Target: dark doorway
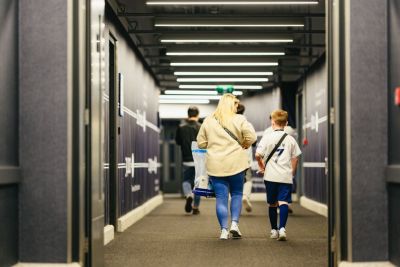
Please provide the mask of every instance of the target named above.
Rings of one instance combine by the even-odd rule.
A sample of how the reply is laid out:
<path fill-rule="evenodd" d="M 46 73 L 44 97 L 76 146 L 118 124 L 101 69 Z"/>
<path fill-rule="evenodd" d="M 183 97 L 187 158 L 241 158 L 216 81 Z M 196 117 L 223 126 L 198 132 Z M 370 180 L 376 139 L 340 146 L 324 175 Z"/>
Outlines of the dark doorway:
<path fill-rule="evenodd" d="M 117 118 L 118 110 L 118 91 L 116 88 L 116 40 L 110 36 L 109 45 L 109 107 L 107 117 L 108 115 L 109 121 L 108 133 L 109 137 L 109 151 L 108 155 L 109 159 L 109 173 L 108 188 L 108 192 L 106 202 L 106 224 L 110 224 L 116 226 L 117 214 L 117 205 L 116 201 L 117 191 L 117 180 L 118 170 L 117 168 L 118 164 L 117 153 L 118 145 L 117 147 L 118 133 L 118 122 Z"/>

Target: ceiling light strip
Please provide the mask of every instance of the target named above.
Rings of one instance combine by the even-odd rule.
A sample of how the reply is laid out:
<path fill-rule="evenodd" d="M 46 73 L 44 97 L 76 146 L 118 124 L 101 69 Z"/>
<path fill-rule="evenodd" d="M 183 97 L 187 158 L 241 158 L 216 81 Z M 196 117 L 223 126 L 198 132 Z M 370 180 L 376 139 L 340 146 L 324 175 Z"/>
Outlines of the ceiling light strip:
<path fill-rule="evenodd" d="M 215 90 L 219 85 L 179 85 L 179 88 L 182 89 L 213 89 Z M 233 85 L 234 90 L 239 89 L 248 89 L 257 90 L 262 89 L 262 86 L 260 85 Z"/>
<path fill-rule="evenodd" d="M 163 24 L 159 23 L 154 25 L 156 27 L 304 27 L 304 24 L 181 24 L 161 23 Z"/>
<path fill-rule="evenodd" d="M 204 75 L 213 76 L 264 76 L 273 75 L 273 72 L 174 72 L 174 75 L 177 76 L 206 76 Z"/>
<path fill-rule="evenodd" d="M 268 78 L 177 78 L 177 82 L 268 82 Z"/>
<path fill-rule="evenodd" d="M 206 99 L 160 99 L 159 102 L 161 104 L 209 104 L 210 102 L 210 100 Z"/>
<path fill-rule="evenodd" d="M 162 38 L 161 43 L 292 43 L 294 39 L 163 39 Z"/>
<path fill-rule="evenodd" d="M 278 62 L 180 62 L 182 63 L 175 62 L 171 62 L 170 65 L 173 66 L 278 66 Z"/>
<path fill-rule="evenodd" d="M 147 1 L 146 4 L 149 5 L 314 5 L 318 4 L 318 1 Z"/>
<path fill-rule="evenodd" d="M 205 90 L 166 90 L 163 92 L 167 95 L 218 95 L 218 93 L 217 91 Z M 243 95 L 243 92 L 241 91 L 233 91 L 233 94 L 236 95 Z"/>
<path fill-rule="evenodd" d="M 218 100 L 222 97 L 219 95 L 161 95 L 160 94 L 159 99 L 188 99 L 192 100 L 203 99 L 214 100 Z"/>
<path fill-rule="evenodd" d="M 286 54 L 283 52 L 167 52 L 166 55 L 169 56 L 282 56 Z"/>

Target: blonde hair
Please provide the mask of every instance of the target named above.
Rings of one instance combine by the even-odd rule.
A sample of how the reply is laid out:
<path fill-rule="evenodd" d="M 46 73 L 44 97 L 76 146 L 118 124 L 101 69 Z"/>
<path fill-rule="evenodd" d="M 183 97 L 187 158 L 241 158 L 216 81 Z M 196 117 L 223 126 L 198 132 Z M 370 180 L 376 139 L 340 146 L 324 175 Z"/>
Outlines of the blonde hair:
<path fill-rule="evenodd" d="M 271 119 L 275 121 L 275 125 L 276 124 L 281 127 L 284 126 L 286 126 L 288 119 L 288 113 L 286 111 L 279 109 L 275 110 L 271 113 Z"/>
<path fill-rule="evenodd" d="M 221 125 L 226 126 L 229 121 L 236 113 L 236 108 L 235 104 L 240 102 L 239 101 L 233 94 L 228 93 L 223 95 L 220 99 L 217 107 L 213 114 L 213 115 L 219 122 Z"/>

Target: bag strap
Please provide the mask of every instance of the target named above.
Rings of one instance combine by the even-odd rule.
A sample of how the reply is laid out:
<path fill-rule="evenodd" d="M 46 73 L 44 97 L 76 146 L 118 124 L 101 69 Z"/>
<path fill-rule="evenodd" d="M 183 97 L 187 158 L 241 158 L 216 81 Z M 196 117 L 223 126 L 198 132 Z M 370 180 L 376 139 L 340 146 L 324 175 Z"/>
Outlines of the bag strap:
<path fill-rule="evenodd" d="M 214 118 L 218 123 L 231 137 L 241 146 L 242 146 L 238 138 L 228 129 L 221 124 L 220 123 L 215 117 Z"/>
<path fill-rule="evenodd" d="M 284 133 L 282 137 L 281 137 L 279 141 L 269 155 L 266 161 L 265 162 L 265 168 L 267 164 L 272 157 L 273 155 L 281 144 L 285 138 L 288 134 L 286 133 Z"/>

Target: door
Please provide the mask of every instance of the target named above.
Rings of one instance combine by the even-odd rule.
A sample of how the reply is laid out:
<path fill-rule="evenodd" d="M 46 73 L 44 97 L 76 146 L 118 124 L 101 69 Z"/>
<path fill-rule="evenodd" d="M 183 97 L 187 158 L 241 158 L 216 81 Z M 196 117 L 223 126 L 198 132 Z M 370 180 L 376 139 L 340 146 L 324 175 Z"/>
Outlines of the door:
<path fill-rule="evenodd" d="M 116 47 L 117 41 L 110 33 L 108 44 L 108 66 L 109 70 L 108 72 L 109 76 L 108 83 L 108 101 L 105 101 L 106 105 L 106 113 L 105 111 L 106 123 L 105 133 L 106 135 L 105 140 L 108 150 L 106 154 L 106 162 L 108 162 L 108 169 L 106 173 L 105 196 L 106 196 L 105 207 L 105 224 L 108 224 L 116 226 L 118 215 L 118 204 L 117 206 L 118 186 L 117 180 L 118 174 L 118 157 L 117 159 L 118 151 L 118 114 L 118 92 L 116 84 L 116 75 L 117 71 L 116 56 Z"/>

